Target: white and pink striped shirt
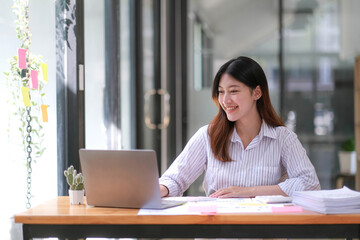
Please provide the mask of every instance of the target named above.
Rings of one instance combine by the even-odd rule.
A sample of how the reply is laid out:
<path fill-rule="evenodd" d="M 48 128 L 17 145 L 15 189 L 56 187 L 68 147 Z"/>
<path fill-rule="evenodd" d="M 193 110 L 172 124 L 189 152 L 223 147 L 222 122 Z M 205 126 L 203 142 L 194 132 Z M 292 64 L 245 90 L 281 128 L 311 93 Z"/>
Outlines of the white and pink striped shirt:
<path fill-rule="evenodd" d="M 210 139 L 207 131 L 208 125 L 201 128 L 194 134 L 187 144 L 184 149 L 167 170 L 158 181 L 169 189 L 169 196 L 181 196 L 194 181 L 205 171 L 204 182 L 203 186 L 207 196 L 220 189 L 232 186 L 239 186 L 243 187 L 273 185 L 278 184 L 282 191 L 291 196 L 294 191 L 313 190 L 319 190 L 320 186 L 319 181 L 314 168 L 296 134 L 285 127 L 271 127 L 263 121 L 260 132 L 244 150 L 242 142 L 235 129 L 230 142 L 229 151 L 230 156 L 233 161 L 229 162 L 221 162 L 215 158 L 210 146 Z M 281 177 L 286 171 L 289 177 L 284 181 L 280 181 Z"/>

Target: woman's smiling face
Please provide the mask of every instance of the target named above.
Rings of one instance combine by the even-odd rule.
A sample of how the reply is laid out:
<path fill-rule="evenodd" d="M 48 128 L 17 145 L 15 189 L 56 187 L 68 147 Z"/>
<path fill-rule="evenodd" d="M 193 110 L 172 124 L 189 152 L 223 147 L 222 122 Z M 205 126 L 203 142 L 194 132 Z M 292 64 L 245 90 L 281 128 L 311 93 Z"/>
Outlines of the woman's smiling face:
<path fill-rule="evenodd" d="M 220 105 L 225 112 L 229 121 L 235 122 L 248 116 L 251 116 L 255 110 L 257 114 L 256 101 L 260 97 L 253 93 L 256 92 L 250 88 L 230 75 L 225 73 L 221 76 L 218 88 L 218 101 Z"/>

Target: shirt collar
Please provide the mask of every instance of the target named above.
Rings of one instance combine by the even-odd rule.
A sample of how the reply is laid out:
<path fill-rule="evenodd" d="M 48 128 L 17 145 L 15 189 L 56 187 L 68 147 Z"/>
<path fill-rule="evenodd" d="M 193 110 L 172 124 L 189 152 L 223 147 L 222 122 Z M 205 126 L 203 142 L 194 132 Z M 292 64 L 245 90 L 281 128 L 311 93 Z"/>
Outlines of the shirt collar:
<path fill-rule="evenodd" d="M 270 126 L 263 120 L 262 119 L 262 123 L 260 131 L 258 135 L 260 141 L 264 136 L 271 138 L 276 139 L 276 130 L 275 128 Z M 237 134 L 235 126 L 234 127 L 233 133 L 231 138 L 231 142 L 241 142 L 241 138 Z"/>
<path fill-rule="evenodd" d="M 238 135 L 236 131 L 236 127 L 234 125 L 233 133 L 231 138 L 231 142 L 242 142 L 240 137 Z"/>
<path fill-rule="evenodd" d="M 261 132 L 263 132 L 262 136 L 264 136 L 275 139 L 277 138 L 276 129 L 277 128 L 269 126 L 263 119 L 262 124 L 262 126 L 259 134 L 259 136 Z"/>

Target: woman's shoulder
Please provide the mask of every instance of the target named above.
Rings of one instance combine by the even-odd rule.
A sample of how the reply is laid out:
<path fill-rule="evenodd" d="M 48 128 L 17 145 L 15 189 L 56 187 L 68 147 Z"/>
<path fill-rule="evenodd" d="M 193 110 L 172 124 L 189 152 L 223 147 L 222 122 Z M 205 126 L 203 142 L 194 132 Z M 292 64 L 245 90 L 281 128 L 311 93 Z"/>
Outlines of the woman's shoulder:
<path fill-rule="evenodd" d="M 201 127 L 200 127 L 198 131 L 207 132 L 209 127 L 209 124 L 205 125 Z"/>
<path fill-rule="evenodd" d="M 205 125 L 201 127 L 200 127 L 195 134 L 197 135 L 208 136 L 208 131 L 209 125 Z"/>
<path fill-rule="evenodd" d="M 191 137 L 188 142 L 188 144 L 203 144 L 208 142 L 209 140 L 208 129 L 208 125 L 207 125 L 200 127 Z"/>
<path fill-rule="evenodd" d="M 275 132 L 276 138 L 281 139 L 286 139 L 290 137 L 291 138 L 297 138 L 297 137 L 296 133 L 289 129 L 288 127 L 284 126 L 277 126 L 271 127 L 273 126 L 267 126 Z"/>
<path fill-rule="evenodd" d="M 195 128 L 193 131 L 193 133 L 192 138 L 196 137 L 195 138 L 208 136 L 208 125 L 205 125 L 201 127 L 196 130 Z"/>

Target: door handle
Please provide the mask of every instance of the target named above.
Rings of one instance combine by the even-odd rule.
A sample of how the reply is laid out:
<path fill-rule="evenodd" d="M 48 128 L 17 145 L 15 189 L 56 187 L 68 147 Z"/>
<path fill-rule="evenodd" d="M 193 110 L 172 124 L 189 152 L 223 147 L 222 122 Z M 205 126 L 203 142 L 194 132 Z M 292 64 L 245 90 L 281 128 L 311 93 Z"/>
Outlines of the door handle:
<path fill-rule="evenodd" d="M 158 89 L 157 93 L 163 98 L 164 103 L 162 104 L 163 106 L 162 111 L 163 119 L 162 123 L 161 123 L 157 125 L 158 129 L 165 129 L 168 127 L 170 120 L 170 96 L 168 92 L 166 90 L 162 89 Z"/>
<path fill-rule="evenodd" d="M 145 119 L 144 117 L 145 123 L 145 124 L 148 128 L 152 130 L 156 129 L 157 125 L 151 122 L 150 111 L 150 105 L 149 107 L 150 101 L 150 97 L 156 94 L 156 90 L 154 89 L 150 89 L 152 90 L 149 90 L 145 93 L 144 98 L 145 102 L 144 103 L 144 111 Z"/>
<path fill-rule="evenodd" d="M 166 129 L 168 126 L 170 122 L 170 96 L 168 92 L 166 90 L 162 89 L 154 90 L 156 89 L 152 89 L 148 91 L 147 91 L 144 96 L 145 103 L 144 104 L 144 113 L 145 117 L 144 118 L 145 124 L 148 128 L 152 130 L 159 129 Z M 150 97 L 154 95 L 157 94 L 161 96 L 162 98 L 161 103 L 162 101 L 161 108 L 162 117 L 162 121 L 160 124 L 156 124 L 152 122 L 151 123 L 150 110 Z"/>

